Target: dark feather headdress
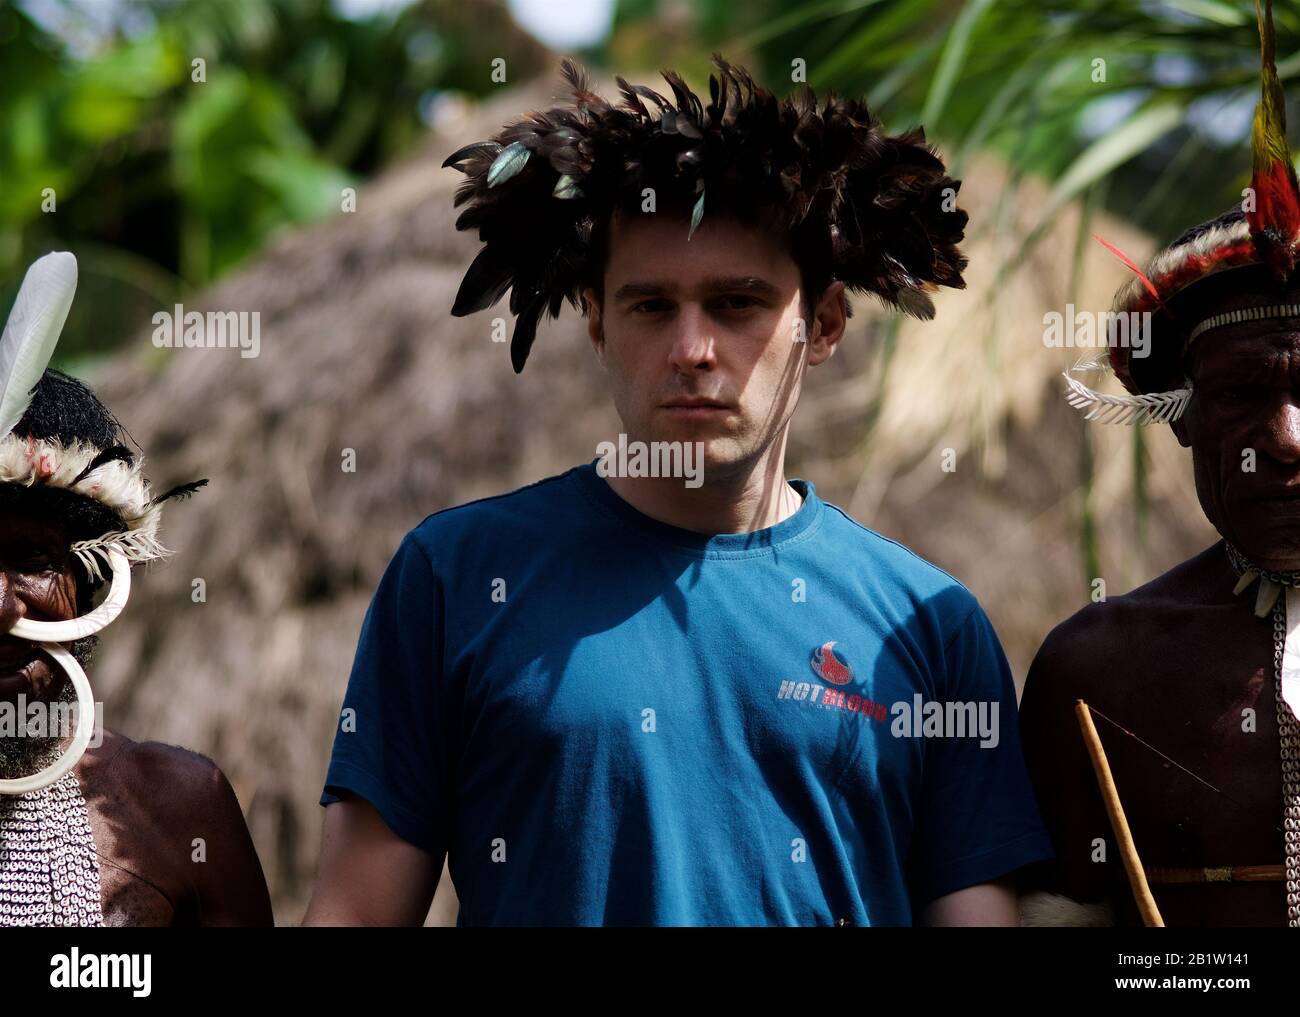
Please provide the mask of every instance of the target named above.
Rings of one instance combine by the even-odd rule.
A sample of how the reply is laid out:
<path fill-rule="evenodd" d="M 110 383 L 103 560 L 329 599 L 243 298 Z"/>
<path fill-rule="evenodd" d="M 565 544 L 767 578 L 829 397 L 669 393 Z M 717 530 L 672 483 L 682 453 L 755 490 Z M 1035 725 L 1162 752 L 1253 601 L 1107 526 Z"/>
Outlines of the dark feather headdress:
<path fill-rule="evenodd" d="M 776 210 L 785 229 L 825 237 L 831 274 L 851 291 L 873 293 L 892 306 L 920 318 L 932 318 L 935 309 L 926 291 L 941 286 L 960 288 L 966 260 L 957 249 L 968 218 L 955 202 L 960 183 L 946 176 L 944 165 L 919 128 L 890 137 L 862 102 L 829 96 L 820 110 L 811 89 L 783 101 L 756 85 L 749 73 L 714 54 L 707 106 L 672 69 L 663 72 L 674 99 L 616 78 L 624 99 L 616 106 L 590 91 L 584 71 L 566 57 L 561 70 L 573 93 L 574 106 L 529 113 L 491 139 L 460 148 L 443 162 L 467 175 L 456 192 L 457 230 L 477 229 L 484 244 L 461 283 L 451 314 L 462 316 L 490 307 L 511 288 L 510 311 L 517 319 L 510 352 L 516 374 L 524 367 L 543 311 L 555 318 L 566 298 L 577 310 L 589 279 L 593 229 L 616 209 L 639 207 L 644 188 L 654 188 L 657 206 L 680 203 L 691 209 L 688 240 L 708 207 Z"/>

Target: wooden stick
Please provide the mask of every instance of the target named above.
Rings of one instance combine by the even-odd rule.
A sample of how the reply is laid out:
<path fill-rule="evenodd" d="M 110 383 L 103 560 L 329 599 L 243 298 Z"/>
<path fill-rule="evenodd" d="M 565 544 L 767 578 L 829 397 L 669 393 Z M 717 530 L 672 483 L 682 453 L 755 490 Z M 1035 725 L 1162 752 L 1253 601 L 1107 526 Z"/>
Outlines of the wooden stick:
<path fill-rule="evenodd" d="M 1076 701 L 1075 709 L 1101 794 L 1137 906 L 1146 927 L 1164 927 L 1164 923 L 1150 889 L 1136 849 L 1101 741 L 1096 730 L 1087 704 L 1081 699 Z"/>

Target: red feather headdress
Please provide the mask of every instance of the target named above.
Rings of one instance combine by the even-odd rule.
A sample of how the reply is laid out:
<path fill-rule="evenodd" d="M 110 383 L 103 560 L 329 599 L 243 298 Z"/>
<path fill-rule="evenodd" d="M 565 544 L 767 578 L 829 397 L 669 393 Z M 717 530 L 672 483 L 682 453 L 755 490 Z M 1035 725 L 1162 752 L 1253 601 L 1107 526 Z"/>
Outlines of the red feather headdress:
<path fill-rule="evenodd" d="M 1255 1 L 1261 46 L 1261 99 L 1257 106 L 1252 131 L 1252 178 L 1242 206 L 1188 231 L 1152 258 L 1143 271 L 1111 244 L 1100 241 L 1129 267 L 1134 276 L 1116 293 L 1113 310 L 1119 313 L 1153 312 L 1161 317 L 1160 343 L 1177 345 L 1177 349 L 1160 350 L 1161 363 L 1179 363 L 1187 347 L 1210 329 L 1239 320 L 1292 316 L 1293 306 L 1281 304 L 1218 315 L 1202 321 L 1179 321 L 1169 302 L 1193 286 L 1228 269 L 1265 265 L 1279 281 L 1289 280 L 1300 257 L 1300 190 L 1286 137 L 1285 100 L 1275 64 L 1275 37 L 1271 0 Z M 1178 419 L 1191 397 L 1190 380 L 1174 390 L 1150 391 L 1150 385 L 1162 373 L 1152 369 L 1135 378 L 1133 347 L 1115 345 L 1109 349 L 1109 367 L 1132 395 L 1107 396 L 1088 388 L 1071 373 L 1101 364 L 1080 364 L 1066 374 L 1071 404 L 1088 413 L 1088 419 L 1133 423 Z"/>

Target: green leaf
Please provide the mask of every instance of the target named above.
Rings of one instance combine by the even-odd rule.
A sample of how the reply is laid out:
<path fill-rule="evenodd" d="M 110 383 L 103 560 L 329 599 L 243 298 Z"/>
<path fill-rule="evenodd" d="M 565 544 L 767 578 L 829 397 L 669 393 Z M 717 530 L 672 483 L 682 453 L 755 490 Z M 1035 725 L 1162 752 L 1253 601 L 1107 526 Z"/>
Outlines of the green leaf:
<path fill-rule="evenodd" d="M 759 28 L 740 37 L 735 48 L 740 51 L 752 49 L 765 42 L 788 34 L 816 22 L 823 21 L 879 4 L 883 0 L 830 0 L 822 3 L 802 5 L 782 16 L 771 19 Z"/>
<path fill-rule="evenodd" d="M 1244 12 L 1217 0 L 1165 0 L 1167 6 L 1224 26 L 1239 26 L 1247 23 L 1249 19 Z"/>
<path fill-rule="evenodd" d="M 969 0 L 955 20 L 949 33 L 922 112 L 921 121 L 928 129 L 932 129 L 939 120 L 964 61 L 968 45 L 976 22 L 992 4 L 993 0 Z"/>
<path fill-rule="evenodd" d="M 342 189 L 353 183 L 349 176 L 334 166 L 305 153 L 273 149 L 265 149 L 251 155 L 247 160 L 248 176 L 263 185 L 290 221 L 305 222 L 337 212 L 340 207 Z"/>
<path fill-rule="evenodd" d="M 1075 159 L 1057 181 L 1046 202 L 1039 219 L 1040 223 L 1050 220 L 1060 208 L 1090 186 L 1180 125 L 1183 120 L 1184 104 L 1174 101 L 1165 101 L 1141 109 L 1120 125 L 1092 143 Z"/>

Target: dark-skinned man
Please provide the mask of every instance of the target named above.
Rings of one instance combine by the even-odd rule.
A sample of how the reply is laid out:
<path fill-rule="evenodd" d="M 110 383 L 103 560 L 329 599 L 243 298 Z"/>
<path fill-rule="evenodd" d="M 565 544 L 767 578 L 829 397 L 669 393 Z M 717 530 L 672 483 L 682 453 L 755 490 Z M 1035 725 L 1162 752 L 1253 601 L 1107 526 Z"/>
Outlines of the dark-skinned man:
<path fill-rule="evenodd" d="M 1300 209 L 1273 60 L 1271 10 L 1260 14 L 1264 54 L 1264 99 L 1257 115 L 1255 172 L 1242 207 L 1186 232 L 1119 292 L 1117 311 L 1153 313 L 1148 357 L 1115 345 L 1109 363 L 1131 395 L 1102 396 L 1071 380 L 1071 402 L 1094 418 L 1168 422 L 1191 455 L 1199 503 L 1223 540 L 1133 592 L 1088 606 L 1051 633 L 1031 666 L 1020 716 L 1027 760 L 1059 860 L 1049 888 L 1083 904 L 1111 900 L 1117 924 L 1141 924 L 1074 711 L 1077 699 L 1085 701 L 1094 719 L 1154 902 L 1166 926 L 1300 925 L 1300 687 L 1300 304 L 1300 278 L 1295 271 Z"/>
<path fill-rule="evenodd" d="M 271 925 L 272 917 L 266 883 L 237 799 L 227 779 L 211 760 L 178 747 L 134 740 L 106 729 L 90 734 L 95 712 L 85 671 L 101 629 L 122 609 L 129 593 L 131 565 L 164 555 L 157 533 L 162 504 L 199 486 L 189 484 L 154 497 L 140 471 L 142 463 L 123 445 L 120 425 L 87 387 L 60 372 L 45 369 L 75 285 L 75 260 L 55 253 L 32 266 L 0 343 L 0 721 L 0 926 L 128 926 Z M 98 608 L 93 595 L 108 580 L 110 588 Z"/>

